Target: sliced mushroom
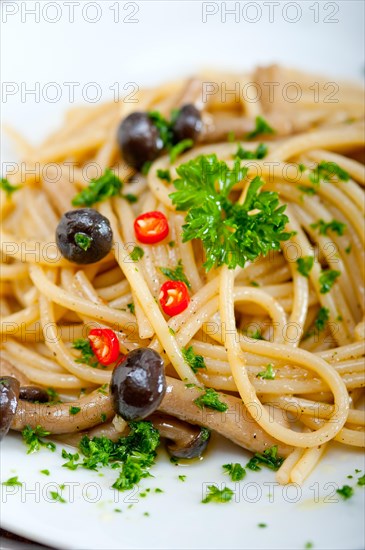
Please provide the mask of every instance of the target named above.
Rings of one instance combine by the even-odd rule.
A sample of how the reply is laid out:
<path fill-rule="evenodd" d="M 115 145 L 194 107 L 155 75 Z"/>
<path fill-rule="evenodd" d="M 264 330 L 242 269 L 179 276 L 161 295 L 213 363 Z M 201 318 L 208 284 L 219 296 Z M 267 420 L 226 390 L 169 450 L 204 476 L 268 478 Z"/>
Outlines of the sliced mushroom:
<path fill-rule="evenodd" d="M 50 401 L 49 396 L 47 392 L 44 388 L 33 386 L 25 386 L 20 388 L 19 399 L 31 402 L 46 403 Z"/>
<path fill-rule="evenodd" d="M 0 441 L 7 435 L 16 412 L 18 404 L 19 390 L 19 382 L 15 378 L 8 376 L 0 377 L 0 410 L 1 414 L 0 421 Z"/>
<path fill-rule="evenodd" d="M 148 418 L 153 424 L 155 428 L 159 431 L 160 435 L 168 440 L 167 447 L 168 452 L 172 457 L 190 459 L 201 456 L 208 444 L 210 436 L 210 432 L 206 429 L 182 421 L 170 416 L 155 414 Z"/>

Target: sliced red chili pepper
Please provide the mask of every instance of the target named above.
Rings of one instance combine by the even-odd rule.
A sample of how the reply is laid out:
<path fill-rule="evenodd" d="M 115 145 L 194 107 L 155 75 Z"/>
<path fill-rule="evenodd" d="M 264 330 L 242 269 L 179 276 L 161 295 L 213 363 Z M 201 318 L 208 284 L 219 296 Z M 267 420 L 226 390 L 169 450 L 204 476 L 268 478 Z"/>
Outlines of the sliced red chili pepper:
<path fill-rule="evenodd" d="M 120 351 L 119 350 L 119 342 L 116 334 L 113 330 L 109 329 L 92 329 L 89 334 L 88 337 L 92 349 L 97 358 L 99 363 L 103 365 L 108 365 L 114 362 L 118 359 Z"/>
<path fill-rule="evenodd" d="M 169 227 L 167 218 L 161 211 L 153 211 L 142 214 L 136 218 L 134 225 L 134 229 L 138 240 L 145 244 L 153 244 L 161 241 L 166 238 L 169 232 Z"/>
<path fill-rule="evenodd" d="M 170 316 L 174 316 L 182 312 L 188 307 L 190 300 L 187 287 L 185 283 L 180 281 L 167 281 L 161 286 L 159 298 L 160 303 L 163 310 L 166 314 Z"/>

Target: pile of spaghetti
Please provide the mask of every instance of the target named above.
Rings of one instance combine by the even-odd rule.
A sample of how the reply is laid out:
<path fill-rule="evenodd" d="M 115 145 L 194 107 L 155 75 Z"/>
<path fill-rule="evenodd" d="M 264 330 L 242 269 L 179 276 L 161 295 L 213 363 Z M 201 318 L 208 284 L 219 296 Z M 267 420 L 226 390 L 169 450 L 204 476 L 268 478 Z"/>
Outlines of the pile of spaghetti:
<path fill-rule="evenodd" d="M 339 84 L 337 102 L 313 99 L 313 82 L 323 91 L 327 83 L 316 77 L 274 66 L 244 74 L 208 74 L 137 92 L 137 103 L 118 102 L 70 110 L 63 127 L 35 148 L 14 133 L 23 161 L 18 172 L 3 175 L 1 197 L 1 256 L 2 375 L 16 375 L 21 385 L 31 384 L 55 390 L 61 403 L 44 405 L 22 401 L 10 426 L 16 430 L 39 425 L 71 442 L 73 433 L 106 434 L 124 430 L 125 422 L 114 414 L 108 388 L 115 363 L 106 366 L 81 352 L 91 329 L 112 329 L 117 336 L 122 357 L 138 348 L 152 348 L 164 359 L 167 388 L 158 411 L 213 430 L 251 451 L 261 452 L 275 444 L 285 460 L 276 475 L 280 483 L 303 482 L 332 440 L 354 447 L 364 447 L 364 414 L 360 409 L 364 383 L 364 240 L 363 91 L 354 85 Z M 82 266 L 64 259 L 55 243 L 55 231 L 63 214 L 81 206 L 90 206 L 109 220 L 113 236 L 112 249 L 102 260 Z M 117 138 L 121 122 L 134 112 L 147 113 L 162 141 L 161 155 L 137 168 L 125 158 Z M 136 234 L 134 221 L 142 214 L 160 212 L 168 221 L 168 233 L 158 242 L 141 242 Z M 177 144 L 169 143 L 172 122 L 187 105 L 200 116 L 198 134 Z M 184 307 L 170 312 L 161 306 L 161 287 L 168 281 L 181 281 L 188 293 Z M 254 83 L 262 92 L 256 102 L 224 92 L 238 84 Z M 295 81 L 303 93 L 297 102 L 286 101 L 281 91 Z M 215 81 L 214 93 L 202 98 L 203 83 Z M 267 83 L 275 83 L 275 98 L 271 97 Z M 81 413 L 70 414 L 70 403 Z M 120 183 L 108 189 L 108 180 Z"/>

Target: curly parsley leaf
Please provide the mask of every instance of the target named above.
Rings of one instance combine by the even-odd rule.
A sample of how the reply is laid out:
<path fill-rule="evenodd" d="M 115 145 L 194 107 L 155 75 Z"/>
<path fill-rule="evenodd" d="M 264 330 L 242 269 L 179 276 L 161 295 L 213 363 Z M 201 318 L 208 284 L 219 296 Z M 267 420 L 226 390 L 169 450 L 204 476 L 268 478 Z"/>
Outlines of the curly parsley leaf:
<path fill-rule="evenodd" d="M 48 441 L 44 441 L 42 438 L 50 435 L 50 432 L 45 430 L 38 424 L 34 430 L 28 424 L 22 432 L 23 439 L 25 443 L 28 447 L 27 454 L 30 454 L 34 452 L 38 452 L 42 446 L 47 448 L 54 453 L 56 446 L 53 442 Z"/>
<path fill-rule="evenodd" d="M 199 397 L 194 400 L 194 402 L 198 407 L 203 409 L 205 407 L 217 410 L 221 412 L 225 412 L 228 408 L 227 404 L 220 401 L 219 395 L 215 390 L 211 388 L 207 388 L 204 394 L 200 395 Z"/>
<path fill-rule="evenodd" d="M 157 176 L 159 179 L 167 181 L 169 184 L 171 181 L 171 174 L 169 170 L 158 169 L 157 172 Z"/>
<path fill-rule="evenodd" d="M 339 276 L 341 275 L 341 271 L 331 270 L 326 270 L 321 272 L 321 274 L 319 278 L 320 288 L 320 293 L 324 294 L 329 292 Z"/>
<path fill-rule="evenodd" d="M 275 131 L 262 116 L 257 116 L 255 120 L 255 129 L 248 133 L 246 137 L 249 139 L 251 139 L 255 138 L 260 135 L 265 134 L 273 134 L 276 132 Z"/>
<path fill-rule="evenodd" d="M 255 453 L 254 455 L 247 464 L 245 467 L 253 471 L 257 471 L 261 470 L 261 465 L 264 465 L 270 469 L 277 471 L 280 467 L 284 461 L 284 458 L 278 455 L 278 446 L 274 445 L 265 450 L 263 453 Z"/>
<path fill-rule="evenodd" d="M 231 464 L 227 464 L 223 465 L 223 469 L 228 473 L 232 481 L 235 482 L 240 481 L 245 477 L 246 473 L 245 469 L 238 463 L 229 463 Z"/>
<path fill-rule="evenodd" d="M 266 367 L 264 371 L 259 372 L 256 376 L 257 377 L 264 379 L 272 380 L 276 378 L 275 377 L 276 374 L 272 363 L 269 363 Z"/>
<path fill-rule="evenodd" d="M 226 487 L 222 490 L 218 489 L 215 485 L 211 485 L 207 488 L 208 490 L 207 495 L 202 501 L 202 503 L 211 503 L 209 502 L 224 503 L 228 502 L 232 499 L 234 492 L 230 489 Z"/>
<path fill-rule="evenodd" d="M 298 272 L 305 277 L 308 278 L 310 272 L 314 264 L 314 260 L 313 256 L 305 256 L 301 258 L 299 258 L 296 260 Z"/>
<path fill-rule="evenodd" d="M 195 354 L 192 346 L 187 347 L 189 348 L 182 348 L 182 354 L 185 360 L 188 364 L 194 373 L 197 373 L 199 369 L 206 369 L 206 365 L 203 356 Z"/>
<path fill-rule="evenodd" d="M 73 341 L 72 347 L 77 350 L 81 350 L 81 357 L 75 359 L 75 362 L 84 363 L 94 368 L 98 366 L 98 361 L 94 359 L 97 358 L 96 357 L 93 351 L 89 339 L 80 338 Z"/>
<path fill-rule="evenodd" d="M 231 171 L 224 161 L 219 161 L 217 155 L 200 156 L 178 167 L 177 171 L 179 178 L 173 182 L 177 191 L 169 195 L 177 209 L 187 211 L 183 232 L 183 242 L 195 239 L 201 239 L 205 249 L 206 259 L 204 266 L 206 270 L 226 264 L 230 268 L 243 267 L 248 260 L 253 261 L 260 255 L 265 255 L 271 250 L 279 250 L 281 241 L 290 239 L 291 233 L 283 232 L 288 219 L 284 213 L 286 206 L 279 206 L 278 193 L 268 191 L 258 192 L 264 183 L 259 177 L 254 178 L 250 183 L 244 204 L 233 204 L 228 197 L 234 185 L 246 178 L 247 170 L 237 159 Z"/>
<path fill-rule="evenodd" d="M 78 247 L 85 251 L 87 251 L 90 247 L 92 243 L 92 238 L 90 237 L 86 234 L 82 232 L 79 232 L 75 234 L 74 239 L 75 242 Z"/>
<path fill-rule="evenodd" d="M 185 283 L 188 288 L 191 288 L 191 285 L 184 272 L 181 259 L 179 261 L 175 270 L 174 270 L 167 268 L 161 267 L 159 268 L 162 273 L 169 279 L 175 281 L 181 281 Z"/>
<path fill-rule="evenodd" d="M 251 151 L 243 149 L 241 145 L 239 145 L 237 150 L 235 154 L 233 156 L 234 159 L 246 160 L 255 159 L 262 159 L 266 156 L 268 152 L 268 148 L 265 144 L 261 143 L 260 143 L 256 149 L 257 150 Z"/>
<path fill-rule="evenodd" d="M 354 493 L 354 489 L 350 486 L 349 485 L 345 485 L 341 488 L 336 490 L 336 494 L 337 493 L 345 500 L 347 500 L 352 497 Z"/>
<path fill-rule="evenodd" d="M 15 186 L 10 183 L 7 178 L 0 178 L 0 187 L 6 194 L 8 199 L 15 191 L 16 191 L 22 187 L 20 186 Z"/>
<path fill-rule="evenodd" d="M 103 175 L 99 178 L 90 180 L 89 185 L 74 197 L 72 201 L 72 206 L 84 206 L 89 207 L 99 202 L 104 201 L 113 196 L 118 195 L 122 188 L 122 182 L 111 169 L 106 169 Z"/>
<path fill-rule="evenodd" d="M 329 230 L 333 231 L 331 232 L 336 232 L 339 236 L 343 236 L 346 226 L 346 224 L 334 219 L 330 222 L 325 222 L 325 221 L 321 219 L 316 222 L 311 224 L 310 223 L 310 227 L 314 229 L 318 229 L 320 235 L 327 235 Z"/>

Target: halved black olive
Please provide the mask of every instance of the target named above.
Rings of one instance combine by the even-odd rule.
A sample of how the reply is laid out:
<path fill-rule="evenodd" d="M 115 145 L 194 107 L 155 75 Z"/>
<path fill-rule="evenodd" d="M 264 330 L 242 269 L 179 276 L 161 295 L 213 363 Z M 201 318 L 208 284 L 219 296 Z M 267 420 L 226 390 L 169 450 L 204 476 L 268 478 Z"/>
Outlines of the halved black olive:
<path fill-rule="evenodd" d="M 164 372 L 164 364 L 160 355 L 152 349 L 146 348 L 140 348 L 130 352 L 116 367 L 113 371 L 110 388 L 115 412 L 127 421 L 134 420 L 141 420 L 154 412 L 160 404 L 166 390 L 166 382 Z"/>
<path fill-rule="evenodd" d="M 7 435 L 18 405 L 19 389 L 19 382 L 15 378 L 8 376 L 0 377 L 0 441 Z"/>
<path fill-rule="evenodd" d="M 174 140 L 176 143 L 186 139 L 192 139 L 195 143 L 202 129 L 203 125 L 200 112 L 193 104 L 187 104 L 182 107 L 173 125 L 173 130 Z"/>
<path fill-rule="evenodd" d="M 89 264 L 97 262 L 106 256 L 111 249 L 113 236 L 109 221 L 108 219 L 95 210 L 90 208 L 67 211 L 62 217 L 56 229 L 56 242 L 63 256 L 70 261 L 79 264 Z"/>
<path fill-rule="evenodd" d="M 117 135 L 117 140 L 122 154 L 127 163 L 139 170 L 146 162 L 150 162 L 156 159 L 163 150 L 163 142 L 157 129 L 150 118 L 147 113 L 139 112 L 134 112 L 126 117 L 120 124 Z"/>

